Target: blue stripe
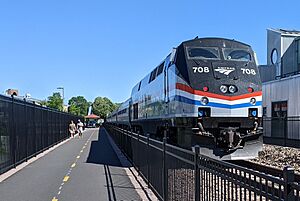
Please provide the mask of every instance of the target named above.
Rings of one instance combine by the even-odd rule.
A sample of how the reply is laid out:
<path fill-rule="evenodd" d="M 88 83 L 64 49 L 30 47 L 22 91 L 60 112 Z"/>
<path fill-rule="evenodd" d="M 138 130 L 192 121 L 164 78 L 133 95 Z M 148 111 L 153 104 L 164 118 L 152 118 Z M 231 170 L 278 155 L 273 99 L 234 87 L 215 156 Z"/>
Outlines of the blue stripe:
<path fill-rule="evenodd" d="M 205 106 L 215 107 L 220 108 L 232 109 L 243 108 L 247 107 L 260 106 L 262 105 L 262 101 L 257 101 L 255 105 L 253 105 L 249 103 L 244 103 L 232 105 L 225 104 L 219 103 L 210 102 L 206 105 Z M 177 101 L 185 103 L 199 106 L 203 106 L 200 101 L 191 99 L 181 96 L 176 95 L 175 97 L 174 95 L 174 100 Z"/>

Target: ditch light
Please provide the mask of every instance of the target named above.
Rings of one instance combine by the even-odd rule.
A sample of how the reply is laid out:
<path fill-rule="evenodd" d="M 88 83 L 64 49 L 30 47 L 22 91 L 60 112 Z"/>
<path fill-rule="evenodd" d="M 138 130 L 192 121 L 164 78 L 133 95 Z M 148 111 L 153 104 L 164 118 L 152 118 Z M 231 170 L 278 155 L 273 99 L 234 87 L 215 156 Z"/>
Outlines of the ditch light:
<path fill-rule="evenodd" d="M 258 115 L 258 109 L 256 108 L 249 108 L 248 111 L 248 116 L 251 117 L 257 117 Z"/>
<path fill-rule="evenodd" d="M 203 117 L 210 117 L 211 115 L 211 108 L 207 108 L 199 107 L 198 110 L 198 117 L 202 118 Z"/>

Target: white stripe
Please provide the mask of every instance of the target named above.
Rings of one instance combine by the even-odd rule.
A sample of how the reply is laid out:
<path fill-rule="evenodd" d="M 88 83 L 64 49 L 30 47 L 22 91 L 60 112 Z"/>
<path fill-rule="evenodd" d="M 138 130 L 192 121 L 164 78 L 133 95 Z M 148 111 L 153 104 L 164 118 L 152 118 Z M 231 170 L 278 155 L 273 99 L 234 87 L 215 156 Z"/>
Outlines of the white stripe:
<path fill-rule="evenodd" d="M 226 100 L 215 98 L 206 97 L 208 98 L 210 102 L 217 103 L 225 104 L 230 105 L 234 105 L 238 104 L 249 103 L 252 97 L 248 98 L 241 99 L 237 100 Z M 192 94 L 189 93 L 184 91 L 178 90 L 177 91 L 177 95 L 178 95 L 194 100 L 200 101 L 203 96 Z M 262 101 L 262 95 L 258 96 L 252 96 L 257 99 L 255 100 L 257 101 Z"/>

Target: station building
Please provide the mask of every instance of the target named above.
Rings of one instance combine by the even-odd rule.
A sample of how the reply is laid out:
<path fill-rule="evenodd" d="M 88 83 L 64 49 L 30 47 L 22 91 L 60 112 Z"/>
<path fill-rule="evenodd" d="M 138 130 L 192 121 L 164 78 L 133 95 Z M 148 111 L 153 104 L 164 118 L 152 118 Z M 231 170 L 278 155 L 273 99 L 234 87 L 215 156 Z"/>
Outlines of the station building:
<path fill-rule="evenodd" d="M 293 146 L 300 147 L 300 31 L 279 29 L 267 29 L 267 65 L 263 65 L 259 66 L 261 78 L 263 83 L 263 106 L 264 126 L 264 141 L 285 146 Z"/>

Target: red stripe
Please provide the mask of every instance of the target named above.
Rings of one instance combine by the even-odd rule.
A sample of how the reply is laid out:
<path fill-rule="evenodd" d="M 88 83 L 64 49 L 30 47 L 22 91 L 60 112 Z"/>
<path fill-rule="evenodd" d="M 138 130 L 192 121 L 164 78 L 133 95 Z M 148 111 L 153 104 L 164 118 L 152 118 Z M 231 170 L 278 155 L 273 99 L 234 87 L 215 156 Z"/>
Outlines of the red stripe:
<path fill-rule="evenodd" d="M 215 98 L 232 101 L 232 100 L 236 100 L 253 97 L 257 96 L 261 96 L 262 95 L 262 91 L 258 91 L 253 93 L 246 94 L 235 96 L 226 96 L 212 93 L 208 92 L 204 92 L 199 90 L 195 90 L 188 86 L 180 83 L 176 83 L 176 89 L 177 89 L 193 94 L 202 96 L 206 96 L 211 98 Z"/>

